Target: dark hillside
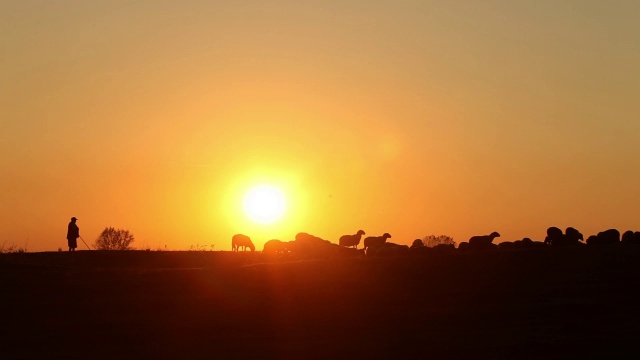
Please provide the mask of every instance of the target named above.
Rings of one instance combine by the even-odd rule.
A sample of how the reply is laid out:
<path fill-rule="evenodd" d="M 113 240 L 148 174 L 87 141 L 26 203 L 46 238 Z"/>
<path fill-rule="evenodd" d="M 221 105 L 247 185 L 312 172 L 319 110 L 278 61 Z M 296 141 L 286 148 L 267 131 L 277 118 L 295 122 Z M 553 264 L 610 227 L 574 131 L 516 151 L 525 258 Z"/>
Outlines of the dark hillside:
<path fill-rule="evenodd" d="M 638 358 L 640 351 L 635 344 L 640 296 L 640 249 L 620 247 L 580 248 L 457 254 L 420 257 L 268 262 L 259 253 L 198 252 L 95 252 L 12 254 L 0 254 L 0 276 L 2 316 L 0 358 L 227 358 L 386 358 L 502 358 L 506 359 L 559 358 Z"/>

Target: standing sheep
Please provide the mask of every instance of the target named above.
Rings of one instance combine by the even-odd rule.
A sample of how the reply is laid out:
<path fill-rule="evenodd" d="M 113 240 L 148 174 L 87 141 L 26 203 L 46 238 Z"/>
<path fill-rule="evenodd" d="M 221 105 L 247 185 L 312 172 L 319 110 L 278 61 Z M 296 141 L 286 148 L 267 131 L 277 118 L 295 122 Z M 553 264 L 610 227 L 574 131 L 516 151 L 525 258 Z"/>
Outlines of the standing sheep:
<path fill-rule="evenodd" d="M 256 250 L 254 245 L 248 236 L 241 234 L 237 234 L 232 237 L 232 251 L 236 251 L 235 252 L 239 251 L 239 248 L 242 247 L 244 252 L 245 251 L 246 251 L 247 246 L 252 252 Z"/>
<path fill-rule="evenodd" d="M 381 236 L 378 236 L 368 237 L 364 239 L 364 246 L 365 252 L 369 246 L 381 245 L 385 243 L 388 238 L 391 238 L 391 235 L 389 233 L 385 233 Z"/>
<path fill-rule="evenodd" d="M 484 250 L 492 247 L 492 243 L 495 238 L 501 235 L 497 232 L 493 232 L 489 235 L 473 236 L 468 240 L 469 248 L 475 250 Z"/>
<path fill-rule="evenodd" d="M 357 248 L 361 240 L 362 235 L 366 233 L 362 230 L 357 230 L 359 231 L 355 234 L 351 235 L 344 235 L 339 238 L 339 244 L 340 246 L 349 247 L 353 247 Z"/>

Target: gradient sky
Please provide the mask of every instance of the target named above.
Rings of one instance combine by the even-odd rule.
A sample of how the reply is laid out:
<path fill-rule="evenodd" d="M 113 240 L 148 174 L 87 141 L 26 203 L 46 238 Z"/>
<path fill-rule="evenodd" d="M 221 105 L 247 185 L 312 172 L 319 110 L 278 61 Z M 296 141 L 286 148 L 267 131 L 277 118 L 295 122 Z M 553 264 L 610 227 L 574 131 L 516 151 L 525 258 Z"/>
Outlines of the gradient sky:
<path fill-rule="evenodd" d="M 640 230 L 638 203 L 640 196 L 640 1 L 425 1 L 194 1 L 58 1 L 4 0 L 0 4 L 0 245 L 28 246 L 29 252 L 66 249 L 66 227 L 70 217 L 76 215 L 83 238 L 91 244 L 105 227 L 127 228 L 135 234 L 137 247 L 184 249 L 200 244 L 228 251 L 232 234 L 240 232 L 251 236 L 260 250 L 264 241 L 274 238 L 289 240 L 300 230 L 337 242 L 338 236 L 364 229 L 368 235 L 393 234 L 391 241 L 405 244 L 429 234 L 449 234 L 457 241 L 498 230 L 502 240 L 543 239 L 547 226 L 576 227 L 587 236 L 608 228 Z M 288 195 L 289 209 L 282 221 L 270 226 L 252 224 L 242 212 L 242 196 L 251 186 L 263 183 L 278 185 Z"/>

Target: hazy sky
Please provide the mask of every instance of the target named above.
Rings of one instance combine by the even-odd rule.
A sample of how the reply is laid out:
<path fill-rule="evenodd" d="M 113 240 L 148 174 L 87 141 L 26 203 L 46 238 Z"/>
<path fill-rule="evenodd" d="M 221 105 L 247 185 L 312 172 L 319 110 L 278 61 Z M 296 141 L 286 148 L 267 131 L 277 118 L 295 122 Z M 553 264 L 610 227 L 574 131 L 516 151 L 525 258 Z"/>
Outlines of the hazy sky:
<path fill-rule="evenodd" d="M 107 225 L 132 230 L 138 247 L 185 249 L 192 245 L 215 244 L 216 249 L 230 249 L 231 234 L 242 232 L 252 237 L 261 251 L 263 242 L 272 238 L 290 240 L 301 230 L 337 242 L 338 236 L 364 229 L 369 236 L 389 232 L 394 242 L 406 243 L 429 234 L 448 234 L 458 241 L 499 230 L 502 240 L 543 239 L 547 226 L 576 227 L 587 236 L 610 227 L 639 230 L 640 165 L 640 1 L 449 1 L 160 1 L 57 1 L 3 0 L 0 9 L 0 244 L 22 246 L 28 241 L 28 251 L 66 249 L 66 227 L 70 217 L 76 215 L 83 239 L 91 243 Z M 242 197 L 251 186 L 263 183 L 279 186 L 288 196 L 288 212 L 279 223 L 269 226 L 252 224 L 242 212 Z"/>

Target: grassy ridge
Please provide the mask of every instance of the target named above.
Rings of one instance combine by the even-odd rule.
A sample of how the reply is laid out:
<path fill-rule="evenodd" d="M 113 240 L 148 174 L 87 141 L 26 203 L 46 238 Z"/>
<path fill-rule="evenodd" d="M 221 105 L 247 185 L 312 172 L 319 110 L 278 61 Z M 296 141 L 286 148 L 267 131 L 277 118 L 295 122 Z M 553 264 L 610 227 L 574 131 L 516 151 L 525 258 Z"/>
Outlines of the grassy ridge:
<path fill-rule="evenodd" d="M 437 358 L 574 358 L 579 356 L 636 357 L 640 354 L 633 346 L 640 293 L 640 253 L 637 248 L 620 248 L 551 249 L 411 258 L 359 259 L 273 262 L 255 253 L 201 252 L 98 252 L 3 254 L 0 258 L 0 282 L 4 291 L 0 304 L 5 311 L 2 321 L 0 357 L 112 358 L 121 357 L 169 358 L 298 358 L 343 357 L 414 358 L 420 355 Z"/>

